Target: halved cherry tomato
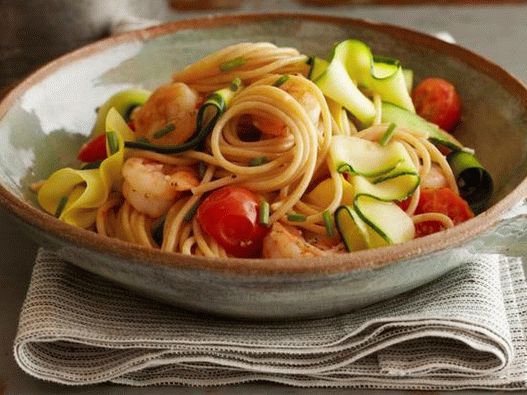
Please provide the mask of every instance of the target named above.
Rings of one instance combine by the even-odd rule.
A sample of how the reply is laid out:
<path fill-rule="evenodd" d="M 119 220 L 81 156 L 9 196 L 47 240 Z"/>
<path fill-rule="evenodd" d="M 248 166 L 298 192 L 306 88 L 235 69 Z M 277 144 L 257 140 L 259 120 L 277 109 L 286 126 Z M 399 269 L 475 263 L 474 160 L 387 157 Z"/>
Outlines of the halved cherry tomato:
<path fill-rule="evenodd" d="M 449 188 L 445 188 L 433 189 L 425 188 L 421 190 L 420 198 L 415 214 L 420 214 L 434 212 L 438 212 L 447 215 L 453 222 L 456 225 L 474 217 L 474 215 L 467 202 Z M 435 221 L 426 221 L 421 223 L 416 224 L 416 237 L 421 237 L 443 230 L 442 223 Z"/>
<path fill-rule="evenodd" d="M 237 257 L 255 257 L 261 252 L 263 239 L 268 229 L 259 224 L 259 200 L 254 193 L 244 188 L 234 187 L 224 187 L 213 192 L 202 202 L 197 211 L 197 219 L 202 229 L 225 249 L 227 253 Z"/>
<path fill-rule="evenodd" d="M 83 145 L 80 149 L 78 155 L 78 159 L 83 162 L 90 163 L 100 160 L 104 160 L 107 156 L 106 147 L 106 135 L 102 134 L 94 138 L 88 142 Z"/>
<path fill-rule="evenodd" d="M 419 83 L 414 90 L 412 94 L 412 98 L 418 115 L 435 124 L 446 131 L 450 131 L 456 126 L 460 119 L 461 115 L 461 102 L 459 96 L 456 91 L 454 86 L 446 80 L 439 78 L 427 78 Z"/>

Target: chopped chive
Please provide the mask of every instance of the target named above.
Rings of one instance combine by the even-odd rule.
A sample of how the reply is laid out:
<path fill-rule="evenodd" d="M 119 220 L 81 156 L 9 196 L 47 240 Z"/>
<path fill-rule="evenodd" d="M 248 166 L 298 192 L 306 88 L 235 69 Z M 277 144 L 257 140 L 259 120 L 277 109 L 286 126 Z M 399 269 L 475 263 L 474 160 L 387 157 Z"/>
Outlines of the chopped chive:
<path fill-rule="evenodd" d="M 134 141 L 137 142 L 144 143 L 148 143 L 150 142 L 149 139 L 148 139 L 145 137 L 142 137 L 138 138 Z"/>
<path fill-rule="evenodd" d="M 297 214 L 296 213 L 292 214 L 289 214 L 287 217 L 288 220 L 292 222 L 302 222 L 306 221 L 306 216 L 301 214 Z"/>
<path fill-rule="evenodd" d="M 168 124 L 161 129 L 153 133 L 153 138 L 155 139 L 159 139 L 172 132 L 175 130 L 175 126 L 173 123 L 169 123 L 171 124 Z"/>
<path fill-rule="evenodd" d="M 270 205 L 267 201 L 263 201 L 260 203 L 259 210 L 259 223 L 264 226 L 268 226 L 269 224 Z"/>
<path fill-rule="evenodd" d="M 396 126 L 394 123 L 390 123 L 390 124 L 385 132 L 381 138 L 379 142 L 381 146 L 384 146 L 388 144 L 394 133 Z"/>
<path fill-rule="evenodd" d="M 184 217 L 184 221 L 188 223 L 189 222 L 191 221 L 196 213 L 199 206 L 201 202 L 201 200 L 200 198 L 197 202 L 192 205 L 192 206 L 185 215 Z"/>
<path fill-rule="evenodd" d="M 207 168 L 206 164 L 204 162 L 200 161 L 198 165 L 198 170 L 200 179 L 203 179 L 205 175 Z"/>
<path fill-rule="evenodd" d="M 274 87 L 279 87 L 283 84 L 289 79 L 289 75 L 283 75 L 279 77 L 273 84 Z"/>
<path fill-rule="evenodd" d="M 233 69 L 241 66 L 245 64 L 246 60 L 242 57 L 241 56 L 232 59 L 221 64 L 219 66 L 220 71 L 225 72 L 229 71 Z"/>
<path fill-rule="evenodd" d="M 68 201 L 68 197 L 67 196 L 63 196 L 60 200 L 57 206 L 54 216 L 58 219 L 61 215 Z"/>
<path fill-rule="evenodd" d="M 240 78 L 238 77 L 232 81 L 230 85 L 230 89 L 232 92 L 236 92 L 240 87 L 242 82 Z"/>
<path fill-rule="evenodd" d="M 329 237 L 333 237 L 334 235 L 334 226 L 333 219 L 330 212 L 326 210 L 322 214 L 325 226 L 326 232 Z"/>
<path fill-rule="evenodd" d="M 110 152 L 111 155 L 115 154 L 119 149 L 119 143 L 118 138 L 116 132 L 112 131 L 108 131 L 106 134 L 108 144 Z"/>
<path fill-rule="evenodd" d="M 102 162 L 101 160 L 98 160 L 90 163 L 86 163 L 86 164 L 82 166 L 81 170 L 84 170 L 95 169 L 99 168 Z"/>
<path fill-rule="evenodd" d="M 267 157 L 263 156 L 261 157 L 257 157 L 250 159 L 249 164 L 251 166 L 259 166 L 264 164 L 268 162 L 268 161 Z"/>

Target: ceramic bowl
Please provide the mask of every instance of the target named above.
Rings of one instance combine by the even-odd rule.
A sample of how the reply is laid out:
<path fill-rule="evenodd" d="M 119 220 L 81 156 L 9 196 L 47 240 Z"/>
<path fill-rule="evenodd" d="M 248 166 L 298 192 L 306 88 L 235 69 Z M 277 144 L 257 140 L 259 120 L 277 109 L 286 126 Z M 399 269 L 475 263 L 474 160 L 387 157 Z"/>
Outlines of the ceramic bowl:
<path fill-rule="evenodd" d="M 388 298 L 433 280 L 469 259 L 473 252 L 500 250 L 508 242 L 519 241 L 526 221 L 522 216 L 502 221 L 503 215 L 527 195 L 527 90 L 522 84 L 499 67 L 469 51 L 426 35 L 398 27 L 347 18 L 284 14 L 262 15 L 225 16 L 177 22 L 100 41 L 62 57 L 34 73 L 6 96 L 0 104 L 0 202 L 35 239 L 72 263 L 144 294 L 190 310 L 252 319 L 287 319 L 333 315 Z M 399 245 L 331 257 L 292 260 L 212 259 L 160 252 L 99 236 L 92 232 L 72 227 L 39 210 L 29 186 L 33 182 L 45 178 L 58 168 L 75 164 L 75 154 L 87 137 L 95 119 L 94 109 L 114 92 L 135 86 L 151 89 L 169 80 L 171 73 L 224 46 L 243 41 L 269 41 L 282 46 L 294 46 L 304 53 L 325 56 L 333 43 L 352 36 L 368 43 L 376 53 L 399 58 L 404 66 L 413 69 L 418 80 L 426 76 L 440 76 L 453 82 L 460 92 L 463 104 L 463 117 L 457 136 L 467 145 L 475 148 L 481 161 L 491 173 L 496 183 L 496 190 L 489 209 L 470 221 L 443 232 Z"/>

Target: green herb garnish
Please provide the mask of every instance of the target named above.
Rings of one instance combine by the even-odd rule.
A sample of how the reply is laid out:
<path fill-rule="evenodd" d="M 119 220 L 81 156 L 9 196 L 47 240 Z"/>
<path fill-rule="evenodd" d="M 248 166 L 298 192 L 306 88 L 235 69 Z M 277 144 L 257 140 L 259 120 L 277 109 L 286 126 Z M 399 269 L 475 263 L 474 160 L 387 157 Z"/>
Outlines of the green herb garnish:
<path fill-rule="evenodd" d="M 302 222 L 306 221 L 306 216 L 301 214 L 293 213 L 294 214 L 289 214 L 287 217 L 288 220 L 292 222 Z"/>
<path fill-rule="evenodd" d="M 236 92 L 240 87 L 242 82 L 240 78 L 238 77 L 231 82 L 230 87 L 229 87 L 232 92 Z"/>
<path fill-rule="evenodd" d="M 108 145 L 110 152 L 111 155 L 115 154 L 119 149 L 119 143 L 118 138 L 116 132 L 112 131 L 107 131 L 106 134 Z"/>
<path fill-rule="evenodd" d="M 334 235 L 334 226 L 333 219 L 330 212 L 326 210 L 322 214 L 326 231 L 326 232 L 329 237 L 333 237 Z"/>
<path fill-rule="evenodd" d="M 225 62 L 219 65 L 219 67 L 220 71 L 225 72 L 226 72 L 241 66 L 245 64 L 246 60 L 242 57 L 240 56 Z"/>
<path fill-rule="evenodd" d="M 155 139 L 159 139 L 174 131 L 175 130 L 175 126 L 173 123 L 169 123 L 164 127 L 153 133 L 153 138 Z"/>
<path fill-rule="evenodd" d="M 379 142 L 381 146 L 386 146 L 392 137 L 394 133 L 396 126 L 394 123 L 390 123 L 390 124 L 385 132 L 381 138 Z"/>
<path fill-rule="evenodd" d="M 259 210 L 259 223 L 264 226 L 268 226 L 269 224 L 270 205 L 267 201 L 263 201 L 260 203 Z"/>
<path fill-rule="evenodd" d="M 289 75 L 283 75 L 279 77 L 273 84 L 274 87 L 279 87 L 287 81 L 289 80 Z"/>

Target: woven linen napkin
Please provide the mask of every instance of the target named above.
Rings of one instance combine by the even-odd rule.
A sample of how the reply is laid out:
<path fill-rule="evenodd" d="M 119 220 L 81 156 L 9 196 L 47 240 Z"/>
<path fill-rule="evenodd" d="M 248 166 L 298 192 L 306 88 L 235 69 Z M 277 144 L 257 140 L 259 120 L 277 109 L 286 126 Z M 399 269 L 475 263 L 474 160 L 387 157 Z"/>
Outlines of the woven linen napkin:
<path fill-rule="evenodd" d="M 520 259 L 491 255 L 482 255 L 432 283 L 390 300 L 347 314 L 331 318 L 284 323 L 263 323 L 232 321 L 199 316 L 143 298 L 63 261 L 53 253 L 42 249 L 38 255 L 27 297 L 22 310 L 14 348 L 15 358 L 21 368 L 37 378 L 67 384 L 88 384 L 108 381 L 139 386 L 166 384 L 181 384 L 202 386 L 228 384 L 262 380 L 306 387 L 336 387 L 409 389 L 526 388 L 527 360 L 525 329 L 527 321 L 527 288 Z"/>

